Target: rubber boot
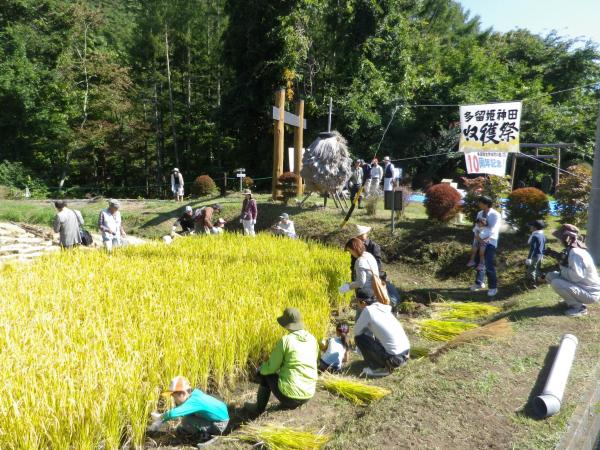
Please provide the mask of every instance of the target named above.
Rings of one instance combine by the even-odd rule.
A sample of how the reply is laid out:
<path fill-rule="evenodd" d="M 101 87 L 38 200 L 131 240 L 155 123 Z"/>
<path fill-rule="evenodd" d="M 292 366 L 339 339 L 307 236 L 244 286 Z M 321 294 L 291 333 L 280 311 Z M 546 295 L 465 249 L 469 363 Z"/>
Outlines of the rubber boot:
<path fill-rule="evenodd" d="M 264 412 L 268 403 L 270 396 L 271 392 L 269 388 L 263 386 L 259 386 L 257 393 L 256 411 L 260 414 Z"/>

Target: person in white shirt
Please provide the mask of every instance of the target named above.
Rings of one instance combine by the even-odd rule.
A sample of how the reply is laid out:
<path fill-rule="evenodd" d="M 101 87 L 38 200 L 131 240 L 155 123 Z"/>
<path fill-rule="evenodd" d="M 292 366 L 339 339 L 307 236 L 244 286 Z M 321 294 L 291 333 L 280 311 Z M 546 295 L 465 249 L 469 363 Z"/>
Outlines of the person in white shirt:
<path fill-rule="evenodd" d="M 374 158 L 371 164 L 371 181 L 370 190 L 368 194 L 372 196 L 379 194 L 379 190 L 380 184 L 384 174 L 383 168 L 378 164 L 378 159 Z"/>
<path fill-rule="evenodd" d="M 354 264 L 354 281 L 344 284 L 339 288 L 339 292 L 343 294 L 351 290 L 364 289 L 369 295 L 374 296 L 372 284 L 372 279 L 374 274 L 379 276 L 379 271 L 377 262 L 373 255 L 367 252 L 363 241 L 356 237 L 351 239 L 346 243 L 345 248 L 356 260 Z"/>
<path fill-rule="evenodd" d="M 362 311 L 354 327 L 355 342 L 368 366 L 363 369 L 361 375 L 369 377 L 385 376 L 389 374 L 395 369 L 405 364 L 409 360 L 410 343 L 402 326 L 393 314 L 390 305 L 385 305 L 379 302 L 363 290 L 358 290 L 357 295 L 358 304 Z"/>
<path fill-rule="evenodd" d="M 489 237 L 487 237 L 487 243 L 485 247 L 485 256 L 482 268 L 479 253 L 475 257 L 475 262 L 477 265 L 475 284 L 470 287 L 470 291 L 478 291 L 485 289 L 484 276 L 487 276 L 489 287 L 487 294 L 490 297 L 494 297 L 497 293 L 497 278 L 495 266 L 495 258 L 498 242 L 501 223 L 501 216 L 496 210 L 492 208 L 493 202 L 491 198 L 487 196 L 481 196 L 478 200 L 478 204 L 481 209 L 477 215 L 476 222 L 482 218 L 486 219 L 489 232 Z"/>
<path fill-rule="evenodd" d="M 173 193 L 174 197 L 177 202 L 183 202 L 184 192 L 184 182 L 183 177 L 178 168 L 174 168 L 171 174 L 171 189 Z"/>
<path fill-rule="evenodd" d="M 278 235 L 284 236 L 295 239 L 297 237 L 295 231 L 294 222 L 289 219 L 289 215 L 286 213 L 282 213 L 279 217 L 280 220 L 274 225 L 273 224 L 272 230 L 273 234 Z"/>
<path fill-rule="evenodd" d="M 219 218 L 216 223 L 216 224 L 211 230 L 211 234 L 222 234 L 224 233 L 224 229 L 226 222 L 223 218 Z"/>
<path fill-rule="evenodd" d="M 553 236 L 557 237 L 565 247 L 565 251 L 561 253 L 560 270 L 546 274 L 545 279 L 560 296 L 568 308 L 564 314 L 573 317 L 587 315 L 587 304 L 593 304 L 600 301 L 600 278 L 593 260 L 585 244 L 581 239 L 578 228 L 569 224 L 565 224 L 558 230 L 554 232 Z"/>
<path fill-rule="evenodd" d="M 84 224 L 84 220 L 79 210 L 72 210 L 67 207 L 67 203 L 63 200 L 59 200 L 54 203 L 57 213 L 54 220 L 53 227 L 54 232 L 60 234 L 60 246 L 64 249 L 69 249 L 82 244 L 81 236 L 80 229 Z"/>
<path fill-rule="evenodd" d="M 389 156 L 386 156 L 383 161 L 384 161 L 384 169 L 383 167 L 384 175 L 384 191 L 393 191 L 394 187 L 394 165 L 392 164 Z"/>
<path fill-rule="evenodd" d="M 110 199 L 108 208 L 101 211 L 99 218 L 99 231 L 101 232 L 104 245 L 109 253 L 115 247 L 119 247 L 125 244 L 123 239 L 127 236 L 122 225 L 121 215 L 119 210 L 120 206 L 120 202 L 114 199 Z"/>
<path fill-rule="evenodd" d="M 323 372 L 328 371 L 333 372 L 337 372 L 341 371 L 343 365 L 348 359 L 349 341 L 348 337 L 349 327 L 347 323 L 339 323 L 336 327 L 336 337 L 329 338 L 327 341 L 323 340 L 320 346 L 322 352 L 319 363 L 319 371 Z"/>

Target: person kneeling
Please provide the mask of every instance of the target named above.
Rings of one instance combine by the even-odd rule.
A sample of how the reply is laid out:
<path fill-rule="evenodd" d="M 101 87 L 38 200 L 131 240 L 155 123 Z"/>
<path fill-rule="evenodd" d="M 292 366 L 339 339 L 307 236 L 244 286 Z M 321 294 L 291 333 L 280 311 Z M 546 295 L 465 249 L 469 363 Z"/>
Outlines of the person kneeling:
<path fill-rule="evenodd" d="M 226 404 L 198 389 L 192 389 L 188 380 L 182 376 L 177 376 L 171 382 L 167 391 L 171 394 L 176 406 L 163 414 L 155 412 L 151 414 L 154 421 L 147 431 L 154 432 L 158 431 L 165 422 L 181 418 L 181 423 L 176 427 L 177 434 L 190 439 L 197 439 L 204 441 L 224 433 L 229 423 L 229 416 Z"/>
<path fill-rule="evenodd" d="M 259 385 L 256 403 L 245 403 L 245 409 L 251 413 L 260 414 L 264 412 L 268 403 L 271 393 L 279 400 L 283 407 L 291 409 L 298 407 L 310 400 L 315 394 L 318 375 L 317 371 L 318 345 L 315 337 L 305 330 L 300 313 L 296 308 L 286 308 L 282 316 L 277 319 L 278 323 L 290 332 L 278 341 L 267 362 L 262 364 L 257 374 Z"/>
<path fill-rule="evenodd" d="M 343 364 L 348 361 L 348 355 L 349 343 L 348 336 L 349 328 L 347 323 L 339 323 L 336 327 L 336 337 L 325 340 L 321 343 L 321 351 L 323 352 L 319 361 L 319 371 L 324 372 L 339 372 L 342 370 Z"/>
<path fill-rule="evenodd" d="M 410 344 L 402 326 L 392 313 L 391 306 L 380 303 L 361 288 L 357 293 L 358 306 L 362 311 L 354 328 L 355 342 L 368 366 L 362 370 L 361 376 L 374 377 L 389 375 L 395 369 L 405 364 L 409 360 Z"/>

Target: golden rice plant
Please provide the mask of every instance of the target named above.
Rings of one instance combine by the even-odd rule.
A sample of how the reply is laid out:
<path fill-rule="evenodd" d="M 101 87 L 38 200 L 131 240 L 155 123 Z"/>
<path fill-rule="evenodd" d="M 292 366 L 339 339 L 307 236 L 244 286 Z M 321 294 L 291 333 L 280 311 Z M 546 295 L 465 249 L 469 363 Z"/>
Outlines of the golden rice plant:
<path fill-rule="evenodd" d="M 448 341 L 466 331 L 477 327 L 478 325 L 470 323 L 454 321 L 445 321 L 430 319 L 426 319 L 417 322 L 419 326 L 420 332 L 423 337 L 429 340 L 436 341 Z"/>
<path fill-rule="evenodd" d="M 251 424 L 242 426 L 240 432 L 233 437 L 243 441 L 261 445 L 270 450 L 317 450 L 324 446 L 330 439 L 328 435 L 310 432 L 277 425 L 253 425 Z"/>
<path fill-rule="evenodd" d="M 217 386 L 224 397 L 228 387 L 244 374 L 249 364 L 261 361 L 284 332 L 275 320 L 286 306 L 298 307 L 303 314 L 307 328 L 318 338 L 324 337 L 328 326 L 330 308 L 342 301 L 336 289 L 347 276 L 347 257 L 339 250 L 297 240 L 276 239 L 267 235 L 248 240 L 235 234 L 216 237 L 192 237 L 178 240 L 170 246 L 156 243 L 116 250 L 110 255 L 102 251 L 67 251 L 45 257 L 28 266 L 8 266 L 0 270 L 0 424 L 0 449 L 117 449 L 127 439 L 136 447 L 143 443 L 149 412 L 155 408 L 161 392 L 172 376 L 183 374 L 198 387 Z"/>
<path fill-rule="evenodd" d="M 341 396 L 347 399 L 357 405 L 363 406 L 380 399 L 391 393 L 390 390 L 377 386 L 364 383 L 350 378 L 337 376 L 325 373 L 323 373 L 318 382 L 327 390 L 333 393 Z"/>
<path fill-rule="evenodd" d="M 502 310 L 499 307 L 483 303 L 473 302 L 445 302 L 441 303 L 435 303 L 431 306 L 440 313 L 436 314 L 440 319 L 447 320 L 476 320 L 488 317 L 498 313 Z"/>

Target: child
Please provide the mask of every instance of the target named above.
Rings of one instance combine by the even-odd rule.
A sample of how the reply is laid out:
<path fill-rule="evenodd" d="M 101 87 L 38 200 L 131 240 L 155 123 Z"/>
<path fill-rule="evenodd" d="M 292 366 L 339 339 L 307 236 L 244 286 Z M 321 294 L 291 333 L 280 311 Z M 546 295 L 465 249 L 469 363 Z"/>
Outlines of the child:
<path fill-rule="evenodd" d="M 199 389 L 192 389 L 188 380 L 182 376 L 177 376 L 171 382 L 167 392 L 171 394 L 174 400 L 176 407 L 163 414 L 155 412 L 151 414 L 154 420 L 148 431 L 152 432 L 159 431 L 164 422 L 170 421 L 178 418 L 182 419 L 176 430 L 187 438 L 198 438 L 204 441 L 209 440 L 211 435 L 221 435 L 227 428 L 229 420 L 227 405 L 221 401 L 203 392 Z"/>
<path fill-rule="evenodd" d="M 479 262 L 476 268 L 479 271 L 484 270 L 485 266 L 485 249 L 491 235 L 491 229 L 487 225 L 487 219 L 481 216 L 477 221 L 473 229 L 474 235 L 474 240 L 471 255 L 466 267 L 472 267 L 476 266 L 475 259 L 478 253 L 479 256 Z"/>
<path fill-rule="evenodd" d="M 544 252 L 546 239 L 543 230 L 546 226 L 542 220 L 537 220 L 528 224 L 532 233 L 528 240 L 530 247 L 529 253 L 525 263 L 527 268 L 527 277 L 531 284 L 532 288 L 537 288 L 537 281 L 541 274 L 540 270 Z"/>
<path fill-rule="evenodd" d="M 226 222 L 223 218 L 219 218 L 217 221 L 217 224 L 211 230 L 211 234 L 222 234 L 224 233 L 224 229 Z"/>
<path fill-rule="evenodd" d="M 337 337 L 328 339 L 328 342 L 322 341 L 321 346 L 322 354 L 319 363 L 319 371 L 325 372 L 326 371 L 337 372 L 341 371 L 343 363 L 347 362 L 349 345 L 347 335 L 349 331 L 349 326 L 345 323 L 339 323 L 336 328 L 336 333 Z"/>

